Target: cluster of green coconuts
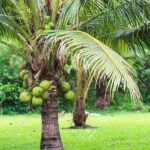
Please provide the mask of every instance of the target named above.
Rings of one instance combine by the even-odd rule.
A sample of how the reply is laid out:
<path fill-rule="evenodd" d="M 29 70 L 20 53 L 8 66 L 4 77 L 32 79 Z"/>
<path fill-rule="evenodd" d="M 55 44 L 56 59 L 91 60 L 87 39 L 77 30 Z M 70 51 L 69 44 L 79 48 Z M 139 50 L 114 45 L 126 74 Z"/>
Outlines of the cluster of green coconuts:
<path fill-rule="evenodd" d="M 73 101 L 74 99 L 75 101 L 76 96 L 74 92 L 74 91 L 71 90 L 71 86 L 68 82 L 64 81 L 59 83 L 61 84 L 59 85 L 60 87 L 61 92 L 63 93 L 63 97 L 67 100 Z"/>
<path fill-rule="evenodd" d="M 47 80 L 43 80 L 45 81 L 41 81 L 39 84 L 39 85 L 36 86 L 29 90 L 29 89 L 25 91 L 24 91 L 21 93 L 20 94 L 19 98 L 21 102 L 27 103 L 29 102 L 33 103 L 31 104 L 37 106 L 43 105 L 42 104 L 44 100 L 48 100 L 49 96 L 49 92 L 48 91 L 50 90 L 51 86 L 51 82 Z M 19 76 L 20 78 L 23 82 L 23 86 L 24 88 L 28 88 L 27 79 L 28 79 L 29 71 L 24 69 L 20 71 Z"/>
<path fill-rule="evenodd" d="M 51 82 L 47 80 L 44 80 L 42 81 L 37 85 L 30 89 L 28 89 L 28 85 L 27 80 L 28 82 L 29 71 L 25 69 L 24 69 L 19 72 L 19 78 L 22 80 L 23 84 L 23 88 L 27 89 L 29 90 L 26 90 L 22 92 L 21 92 L 19 97 L 20 101 L 24 103 L 28 103 L 31 102 L 33 106 L 38 106 L 42 105 L 43 101 L 48 100 L 49 98 L 49 91 L 51 87 Z M 63 97 L 67 100 L 71 101 L 75 100 L 76 95 L 75 94 L 71 89 L 71 85 L 67 82 L 65 81 L 61 81 L 59 85 L 59 89 L 63 95 Z"/>

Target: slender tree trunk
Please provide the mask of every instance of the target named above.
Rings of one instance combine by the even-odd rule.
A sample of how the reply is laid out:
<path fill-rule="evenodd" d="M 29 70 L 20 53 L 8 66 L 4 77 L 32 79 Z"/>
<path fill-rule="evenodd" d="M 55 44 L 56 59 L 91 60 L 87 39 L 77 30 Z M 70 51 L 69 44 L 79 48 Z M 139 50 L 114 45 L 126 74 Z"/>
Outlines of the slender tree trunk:
<path fill-rule="evenodd" d="M 96 98 L 95 107 L 100 109 L 104 109 L 104 108 L 108 107 L 109 103 L 109 94 L 106 90 L 105 84 L 104 84 L 103 80 L 101 80 L 97 83 L 96 88 Z"/>
<path fill-rule="evenodd" d="M 77 90 L 78 96 L 75 102 L 74 106 L 73 121 L 76 128 L 85 127 L 85 125 L 87 118 L 88 115 L 86 115 L 85 110 L 85 106 L 83 102 L 83 96 L 85 91 L 84 91 L 86 79 L 85 73 L 82 71 L 78 71 L 77 74 Z"/>
<path fill-rule="evenodd" d="M 76 128 L 77 127 L 84 127 L 87 119 L 87 114 L 85 114 L 85 108 L 83 104 L 83 97 L 79 96 L 78 96 L 77 100 L 75 102 L 75 107 L 73 115 L 73 120 Z"/>
<path fill-rule="evenodd" d="M 42 106 L 41 108 L 42 126 L 42 133 L 40 149 L 43 150 L 63 150 L 63 146 L 61 140 L 59 131 L 58 118 L 58 110 L 57 93 L 57 86 L 56 82 L 54 82 L 52 87 L 50 91 L 50 96 L 49 100 L 45 101 Z"/>

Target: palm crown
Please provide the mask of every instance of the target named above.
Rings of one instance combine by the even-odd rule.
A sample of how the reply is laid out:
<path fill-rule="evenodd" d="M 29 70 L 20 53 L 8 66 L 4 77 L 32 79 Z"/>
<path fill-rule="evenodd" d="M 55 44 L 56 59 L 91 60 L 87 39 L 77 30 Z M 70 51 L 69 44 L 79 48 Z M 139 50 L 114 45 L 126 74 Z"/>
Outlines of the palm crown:
<path fill-rule="evenodd" d="M 108 87 L 112 94 L 119 88 L 120 84 L 123 84 L 124 89 L 128 89 L 133 100 L 139 100 L 141 97 L 138 87 L 135 82 L 136 74 L 130 65 L 118 54 L 109 47 L 119 49 L 121 44 L 125 45 L 124 48 L 134 47 L 135 46 L 132 42 L 136 41 L 141 47 L 141 41 L 142 43 L 144 38 L 142 35 L 140 40 L 137 39 L 138 37 L 136 33 L 138 29 L 142 29 L 141 28 L 143 17 L 147 23 L 149 19 L 149 8 L 148 1 L 144 0 L 125 0 L 123 3 L 121 0 L 115 1 L 104 1 L 98 0 L 94 1 L 90 0 L 58 1 L 60 0 L 44 2 L 46 1 L 37 0 L 36 2 L 33 0 L 18 1 L 12 0 L 2 0 L 1 5 L 2 9 L 0 13 L 0 42 L 9 47 L 16 53 L 22 56 L 25 60 L 30 62 L 32 70 L 34 70 L 34 77 L 38 79 L 42 73 L 43 70 L 49 71 L 54 74 L 57 74 L 64 66 L 67 59 L 73 59 L 72 65 L 77 69 L 80 68 L 87 72 L 91 79 L 95 78 L 97 80 L 102 78 L 108 81 Z M 133 36 L 133 40 L 129 42 L 129 36 Z M 129 29 L 133 31 L 125 34 Z M 117 41 L 115 45 L 112 42 Z M 143 28 L 145 32 L 145 28 Z M 121 30 L 125 29 L 125 31 Z"/>

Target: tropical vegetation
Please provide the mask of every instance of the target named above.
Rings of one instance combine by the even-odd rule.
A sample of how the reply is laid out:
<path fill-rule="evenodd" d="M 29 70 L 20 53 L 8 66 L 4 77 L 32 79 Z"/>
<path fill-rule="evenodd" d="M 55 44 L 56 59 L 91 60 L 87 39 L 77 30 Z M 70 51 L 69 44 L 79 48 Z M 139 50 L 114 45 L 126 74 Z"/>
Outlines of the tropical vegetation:
<path fill-rule="evenodd" d="M 149 27 L 148 23 L 149 19 L 149 1 L 145 0 L 141 0 L 137 1 L 133 0 L 127 0 L 123 1 L 119 0 L 106 1 L 98 0 L 95 1 L 91 0 L 64 0 L 36 0 L 38 1 L 30 0 L 1 0 L 0 19 L 0 44 L 9 48 L 12 52 L 14 54 L 21 57 L 24 61 L 20 66 L 20 72 L 18 72 L 23 88 L 23 93 L 20 94 L 20 100 L 24 103 L 41 106 L 42 128 L 42 132 L 40 148 L 42 150 L 49 149 L 56 150 L 60 150 L 64 149 L 61 141 L 58 122 L 58 96 L 63 95 L 65 99 L 72 100 L 76 98 L 79 100 L 85 99 L 88 90 L 93 80 L 96 82 L 102 80 L 106 81 L 107 88 L 112 96 L 121 86 L 123 91 L 129 92 L 134 105 L 141 105 L 141 100 L 142 98 L 137 83 L 137 77 L 136 73 L 132 67 L 122 56 L 127 56 L 123 53 L 126 53 L 132 48 L 132 52 L 145 52 L 143 46 L 149 46 L 148 40 L 144 38 L 147 37 L 147 31 L 149 31 Z M 73 87 L 67 81 L 67 77 L 68 73 L 66 67 L 70 63 L 67 61 L 71 61 L 71 66 L 77 73 L 77 86 L 73 92 Z M 78 76 L 81 72 L 87 80 L 83 86 L 81 85 L 82 78 Z"/>

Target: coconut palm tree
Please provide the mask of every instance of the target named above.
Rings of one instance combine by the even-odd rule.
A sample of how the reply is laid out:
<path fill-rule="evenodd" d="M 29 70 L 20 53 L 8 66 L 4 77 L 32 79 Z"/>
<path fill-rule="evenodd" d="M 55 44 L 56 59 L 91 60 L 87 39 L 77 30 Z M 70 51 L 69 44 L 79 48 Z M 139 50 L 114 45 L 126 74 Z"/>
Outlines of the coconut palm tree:
<path fill-rule="evenodd" d="M 113 0 L 108 0 L 106 1 L 102 1 L 104 2 L 103 9 L 102 9 L 97 12 L 91 10 L 89 14 L 88 13 L 89 18 L 87 22 L 86 21 L 81 23 L 81 28 L 95 37 L 102 41 L 116 51 L 126 59 L 129 55 L 133 55 L 134 53 L 137 57 L 138 52 L 144 54 L 145 52 L 145 46 L 149 47 L 149 15 L 148 15 L 150 10 L 148 4 L 149 6 L 149 1 L 145 1 L 125 0 L 126 1 L 117 0 L 111 1 Z M 87 89 L 89 88 L 84 87 L 86 88 L 81 88 L 79 89 L 83 89 L 81 93 L 83 94 L 82 98 L 77 99 L 75 105 L 75 109 L 73 117 L 74 122 L 76 126 L 84 126 L 87 116 L 84 109 L 86 96 L 87 94 Z M 103 79 L 101 79 L 97 82 L 96 91 L 96 99 L 104 101 L 103 105 L 107 105 L 107 103 L 106 103 L 110 97 L 108 90 L 106 90 L 106 87 Z M 90 81 L 86 79 L 87 83 Z M 88 85 L 90 84 L 86 84 L 84 85 Z M 82 77 L 82 75 L 79 76 Z M 82 87 L 82 85 L 79 86 Z M 89 7 L 88 10 L 90 9 Z"/>
<path fill-rule="evenodd" d="M 136 74 L 132 68 L 122 57 L 101 41 L 93 37 L 92 34 L 93 29 L 88 27 L 89 23 L 93 23 L 92 20 L 98 16 L 92 16 L 105 7 L 105 3 L 100 0 L 92 1 L 94 0 L 76 0 L 72 1 L 68 0 L 67 1 L 55 0 L 18 0 L 20 1 L 12 0 L 1 0 L 0 7 L 2 8 L 0 11 L 0 43 L 10 48 L 15 53 L 23 57 L 26 63 L 21 68 L 28 68 L 29 72 L 28 82 L 28 86 L 32 87 L 35 81 L 37 82 L 46 79 L 52 81 L 52 87 L 49 92 L 50 96 L 48 100 L 43 102 L 41 107 L 42 129 L 41 143 L 40 146 L 41 150 L 62 150 L 63 146 L 60 137 L 58 121 L 58 91 L 59 80 L 63 74 L 64 67 L 68 59 L 72 59 L 72 66 L 77 70 L 83 70 L 91 82 L 92 79 L 98 80 L 103 79 L 108 81 L 108 87 L 112 95 L 119 87 L 122 83 L 124 88 L 128 90 L 134 103 L 140 103 L 141 96 L 135 80 Z M 86 28 L 89 33 L 83 32 L 82 28 Z M 89 13 L 93 8 L 93 12 Z"/>
<path fill-rule="evenodd" d="M 105 24 L 112 24 L 112 27 L 104 27 L 109 31 L 106 33 L 98 33 L 98 36 L 101 41 L 103 38 L 103 42 L 109 45 L 109 46 L 115 50 L 126 59 L 133 55 L 136 57 L 142 54 L 146 55 L 145 51 L 146 47 L 149 47 L 149 33 L 148 35 L 149 29 L 149 17 L 148 15 L 150 10 L 149 7 L 145 7 L 145 3 L 146 2 L 150 3 L 148 1 L 143 1 L 142 3 L 144 2 L 144 5 L 142 5 L 140 1 L 119 1 L 119 3 L 107 3 L 107 7 L 108 6 L 110 11 L 106 17 L 104 20 L 109 20 L 105 22 L 107 23 Z M 99 97 L 101 97 L 100 99 L 105 100 L 106 102 L 110 100 L 109 94 L 106 90 L 105 83 L 102 82 L 104 81 L 100 81 L 97 85 L 96 90 L 96 99 L 98 99 L 99 101 Z M 113 19 L 116 13 L 117 14 L 114 22 L 111 20 L 105 19 L 110 16 L 110 13 Z M 135 16 L 133 16 L 132 12 L 134 12 Z M 129 18 L 125 19 L 126 17 L 123 15 L 125 15 Z M 116 21 L 120 23 L 116 25 Z M 142 10 L 145 13 L 141 13 Z M 140 17 L 141 19 L 138 18 Z"/>

